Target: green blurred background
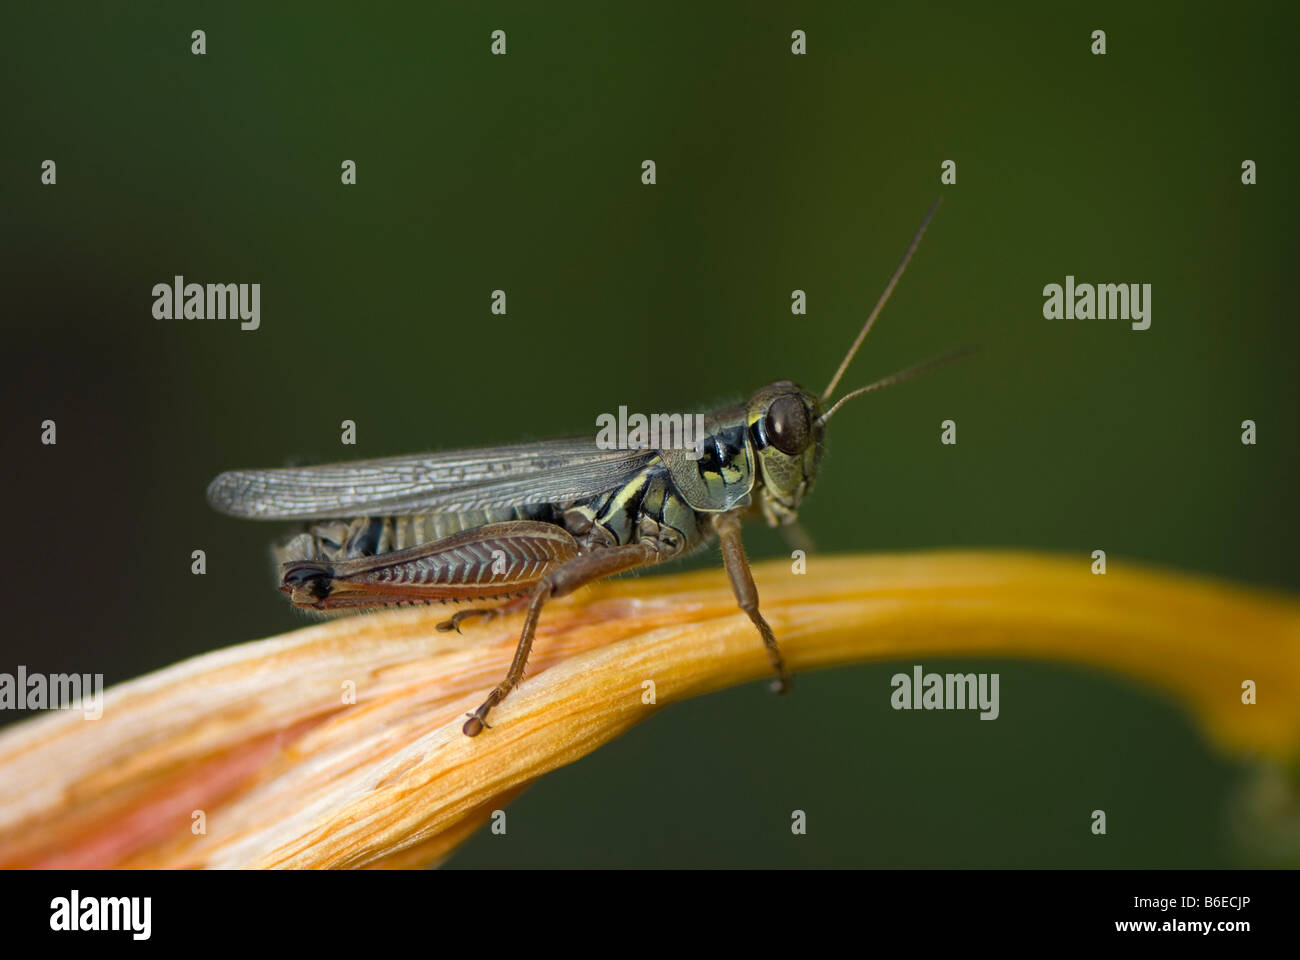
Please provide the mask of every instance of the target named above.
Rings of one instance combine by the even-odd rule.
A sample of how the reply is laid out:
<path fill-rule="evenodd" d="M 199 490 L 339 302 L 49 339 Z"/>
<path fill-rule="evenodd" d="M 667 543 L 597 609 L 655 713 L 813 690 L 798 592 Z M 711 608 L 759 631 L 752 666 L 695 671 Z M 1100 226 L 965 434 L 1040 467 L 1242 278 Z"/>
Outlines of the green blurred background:
<path fill-rule="evenodd" d="M 866 551 L 990 545 L 1109 555 L 1113 577 L 1129 558 L 1292 591 L 1299 590 L 1294 293 L 1297 241 L 1295 5 L 553 4 L 134 4 L 11 5 L 3 16 L 3 249 L 8 600 L 0 669 L 99 672 L 118 682 L 199 652 L 302 626 L 272 585 L 265 543 L 283 529 L 217 516 L 202 496 L 218 471 L 586 433 L 602 410 L 701 410 L 783 377 L 823 387 L 935 195 L 946 200 L 907 276 L 845 381 L 851 387 L 968 342 L 983 345 L 979 357 L 845 408 L 803 520 L 823 551 Z M 542 779 L 511 806 L 508 837 L 476 836 L 454 865 L 1215 866 L 1263 861 L 1235 845 L 1232 813 L 1251 771 L 1213 753 L 1179 707 L 1122 679 L 1070 667 L 986 660 L 925 662 L 926 669 L 1001 671 L 1002 717 L 891 711 L 889 677 L 911 661 L 801 675 L 793 697 L 771 698 L 758 683 L 672 707 L 584 761 Z M 1082 281 L 1152 283 L 1152 329 L 1138 333 L 1122 321 L 1044 321 L 1041 289 L 1070 273 Z M 177 274 L 198 282 L 261 282 L 262 329 L 244 334 L 235 321 L 153 320 L 151 287 Z M 785 553 L 780 536 L 755 528 L 746 541 L 756 559 Z M 1094 839 L 1086 816 L 1106 808 L 1110 835 Z M 791 809 L 809 811 L 809 835 L 790 835 Z M 58 421 L 58 446 L 38 444 L 42 419 Z M 358 446 L 339 446 L 342 419 L 358 422 Z M 489 315 L 489 293 L 507 291 L 508 316 Z M 958 421 L 957 447 L 937 441 L 944 418 Z M 208 576 L 188 572 L 195 547 L 208 550 Z M 790 315 L 794 288 L 808 291 L 809 315 Z M 508 32 L 508 55 L 488 55 L 495 28 Z M 1240 184 L 1241 160 L 1257 161 L 1259 185 Z M 1258 421 L 1258 445 L 1238 442 L 1244 418 Z M 957 185 L 940 187 L 940 162 L 957 161 Z M 808 55 L 790 55 L 792 29 L 807 31 Z M 358 185 L 340 185 L 342 160 L 357 161 Z M 1107 30 L 1108 55 L 1089 54 L 1095 28 Z M 40 185 L 44 159 L 57 161 L 58 186 Z M 640 184 L 642 160 L 657 161 L 658 185 Z M 190 54 L 191 30 L 206 30 L 207 55 Z"/>

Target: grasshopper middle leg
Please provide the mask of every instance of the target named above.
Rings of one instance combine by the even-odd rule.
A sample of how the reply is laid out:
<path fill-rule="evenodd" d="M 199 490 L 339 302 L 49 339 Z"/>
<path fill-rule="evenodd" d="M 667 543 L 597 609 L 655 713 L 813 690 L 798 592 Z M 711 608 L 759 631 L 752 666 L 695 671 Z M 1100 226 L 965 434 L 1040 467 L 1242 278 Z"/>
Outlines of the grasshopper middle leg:
<path fill-rule="evenodd" d="M 481 607 L 458 611 L 446 620 L 437 624 L 437 631 L 446 632 L 453 630 L 460 632 L 460 624 L 468 620 L 479 618 L 493 619 L 515 613 L 527 606 L 529 602 L 529 596 L 512 599 L 492 607 Z"/>

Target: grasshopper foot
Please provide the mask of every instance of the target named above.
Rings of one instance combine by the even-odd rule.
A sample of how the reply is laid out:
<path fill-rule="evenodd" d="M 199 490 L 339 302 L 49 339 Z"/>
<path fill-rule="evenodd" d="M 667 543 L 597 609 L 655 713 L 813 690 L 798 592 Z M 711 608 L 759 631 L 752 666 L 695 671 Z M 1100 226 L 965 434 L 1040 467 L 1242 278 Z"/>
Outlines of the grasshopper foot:
<path fill-rule="evenodd" d="M 478 735 L 486 728 L 490 729 L 490 726 L 486 724 L 484 717 L 479 715 L 479 710 L 474 713 L 467 714 L 469 719 L 463 724 L 462 731 L 465 736 L 474 737 Z"/>

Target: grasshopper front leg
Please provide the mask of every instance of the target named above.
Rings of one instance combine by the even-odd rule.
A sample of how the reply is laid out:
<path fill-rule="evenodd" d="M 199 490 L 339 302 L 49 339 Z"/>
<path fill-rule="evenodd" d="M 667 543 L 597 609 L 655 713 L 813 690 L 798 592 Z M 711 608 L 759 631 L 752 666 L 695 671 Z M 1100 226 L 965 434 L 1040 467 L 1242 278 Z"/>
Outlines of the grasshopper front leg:
<path fill-rule="evenodd" d="M 719 536 L 724 562 L 738 605 L 749 617 L 758 629 L 767 651 L 770 662 L 777 676 L 771 685 L 771 690 L 778 694 L 784 694 L 792 688 L 792 678 L 788 672 L 773 632 L 758 609 L 759 599 L 742 541 L 740 511 L 727 512 L 712 516 L 712 525 Z"/>

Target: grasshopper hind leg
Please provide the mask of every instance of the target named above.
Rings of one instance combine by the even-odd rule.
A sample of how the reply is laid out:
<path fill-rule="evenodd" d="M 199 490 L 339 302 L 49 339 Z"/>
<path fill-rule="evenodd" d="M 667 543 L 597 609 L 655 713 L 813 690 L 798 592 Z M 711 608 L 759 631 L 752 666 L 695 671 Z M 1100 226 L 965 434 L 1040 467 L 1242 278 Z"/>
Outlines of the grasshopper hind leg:
<path fill-rule="evenodd" d="M 534 587 L 528 600 L 527 614 L 513 660 L 504 680 L 493 689 L 487 698 L 468 718 L 461 729 L 464 734 L 471 737 L 478 736 L 487 725 L 486 720 L 491 710 L 503 700 L 522 680 L 542 607 L 548 599 L 566 595 L 584 585 L 618 573 L 656 562 L 661 558 L 659 551 L 647 542 L 604 548 L 577 556 L 551 570 Z"/>
<path fill-rule="evenodd" d="M 488 524 L 401 550 L 385 551 L 383 538 L 378 540 L 379 550 L 373 554 L 338 559 L 328 553 L 285 560 L 280 573 L 280 588 L 296 607 L 326 613 L 441 602 L 494 601 L 525 595 L 550 571 L 578 555 L 579 545 L 563 527 L 535 521 L 511 521 Z M 358 530 L 372 533 L 377 527 L 363 524 Z M 312 532 L 320 539 L 319 529 Z"/>

